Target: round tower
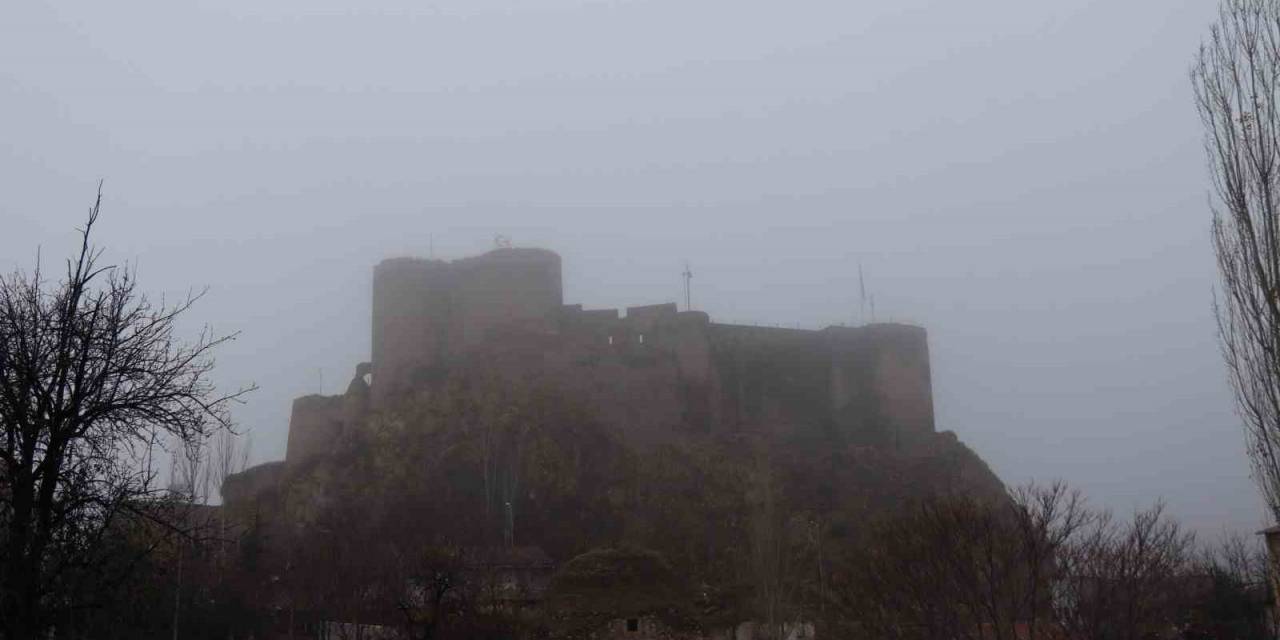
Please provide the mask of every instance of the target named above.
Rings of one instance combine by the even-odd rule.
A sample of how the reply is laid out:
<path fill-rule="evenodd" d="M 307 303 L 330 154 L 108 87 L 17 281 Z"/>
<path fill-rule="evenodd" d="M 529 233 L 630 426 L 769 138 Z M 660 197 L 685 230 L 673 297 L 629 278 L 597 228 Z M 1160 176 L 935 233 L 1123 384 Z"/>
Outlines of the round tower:
<path fill-rule="evenodd" d="M 447 340 L 451 309 L 452 286 L 449 264 L 442 261 L 408 258 L 396 258 L 383 261 L 375 267 L 373 278 L 372 321 L 372 400 L 375 408 L 382 408 L 388 399 L 410 388 L 417 377 L 439 364 L 447 354 Z"/>
<path fill-rule="evenodd" d="M 930 367 L 927 334 L 923 328 L 909 325 L 884 323 L 853 327 L 829 327 L 825 330 L 832 359 L 829 376 L 831 405 L 836 422 L 844 429 L 881 439 L 884 444 L 903 444 L 935 430 Z"/>
<path fill-rule="evenodd" d="M 528 248 L 501 248 L 476 257 L 459 260 L 452 263 L 457 283 L 455 301 L 459 315 L 455 324 L 460 332 L 461 345 L 470 346 L 480 343 L 494 329 L 512 328 L 549 331 L 563 304 L 560 256 L 552 251 Z"/>
<path fill-rule="evenodd" d="M 907 438 L 935 431 L 929 352 L 926 329 L 917 326 L 886 323 L 869 325 L 863 328 L 873 348 L 874 358 L 871 363 L 873 392 L 877 399 L 881 417 L 886 420 L 900 438 Z"/>

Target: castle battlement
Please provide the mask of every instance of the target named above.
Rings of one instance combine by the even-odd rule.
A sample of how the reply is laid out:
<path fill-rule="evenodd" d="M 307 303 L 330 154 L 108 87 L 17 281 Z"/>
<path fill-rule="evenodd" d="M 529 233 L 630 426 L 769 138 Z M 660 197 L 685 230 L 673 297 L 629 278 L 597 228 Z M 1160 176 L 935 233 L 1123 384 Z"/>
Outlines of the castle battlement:
<path fill-rule="evenodd" d="M 680 310 L 674 302 L 615 309 L 586 309 L 580 304 L 563 304 L 560 256 L 548 250 L 503 248 L 453 262 L 404 257 L 385 260 L 373 269 L 372 362 L 362 365 L 346 394 L 330 398 L 306 397 L 294 402 L 287 459 L 294 463 L 326 450 L 339 435 L 370 411 L 389 410 L 411 393 L 442 380 L 449 372 L 480 361 L 515 379 L 531 378 L 554 384 L 593 407 L 604 420 L 638 443 L 660 441 L 677 431 L 712 433 L 761 432 L 792 434 L 820 432 L 870 444 L 893 445 L 935 431 L 926 330 L 896 323 L 810 330 L 714 323 L 705 312 Z"/>

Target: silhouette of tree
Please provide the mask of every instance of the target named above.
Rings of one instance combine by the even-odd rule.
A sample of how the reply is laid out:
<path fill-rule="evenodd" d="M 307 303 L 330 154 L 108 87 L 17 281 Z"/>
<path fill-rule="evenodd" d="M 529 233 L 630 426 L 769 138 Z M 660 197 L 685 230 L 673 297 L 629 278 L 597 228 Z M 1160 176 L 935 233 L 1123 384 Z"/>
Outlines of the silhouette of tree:
<path fill-rule="evenodd" d="M 858 564 L 850 568 L 862 577 L 846 595 L 846 613 L 857 633 L 886 638 L 917 639 L 942 637 L 975 640 L 1003 640 L 1070 637 L 1085 640 L 1137 640 L 1181 626 L 1183 614 L 1194 606 L 1198 578 L 1190 561 L 1193 538 L 1165 515 L 1160 504 L 1134 514 L 1132 521 L 1118 522 L 1107 513 L 1087 509 L 1080 494 L 1057 482 L 1048 486 L 1030 485 L 1012 490 L 1006 499 L 990 501 L 961 495 L 936 496 L 923 500 L 893 518 L 872 525 Z"/>
<path fill-rule="evenodd" d="M 1208 640 L 1216 638 L 1235 638 L 1241 640 L 1260 640 L 1277 638 L 1280 622 L 1269 611 L 1273 599 L 1274 567 L 1263 542 L 1234 533 L 1226 537 L 1217 545 L 1204 550 L 1194 563 L 1194 572 L 1201 580 L 1202 585 L 1189 607 L 1190 613 L 1183 636 L 1184 640 Z"/>
<path fill-rule="evenodd" d="M 102 252 L 90 243 L 101 205 L 101 189 L 84 225 L 79 253 L 67 261 L 65 276 L 58 283 L 46 279 L 38 260 L 34 272 L 0 277 L 0 478 L 0 632 L 9 639 L 42 637 L 65 616 L 101 603 L 138 563 L 123 560 L 112 540 L 126 534 L 174 535 L 188 530 L 192 521 L 158 490 L 152 456 L 162 439 L 171 438 L 182 444 L 200 441 L 231 425 L 227 406 L 252 388 L 221 395 L 210 381 L 214 349 L 234 338 L 203 331 L 193 343 L 183 344 L 175 334 L 178 321 L 201 296 L 197 293 L 172 306 L 153 303 L 138 292 L 133 270 L 100 264 Z M 155 548 L 154 544 L 137 545 L 142 555 Z"/>
<path fill-rule="evenodd" d="M 1139 640 L 1182 625 L 1184 614 L 1194 599 L 1197 584 L 1192 555 L 1194 537 L 1165 514 L 1163 504 L 1158 502 L 1150 508 L 1136 512 L 1128 523 L 1115 522 L 1107 512 L 1092 521 L 1056 558 L 1061 576 L 1054 587 L 1054 611 L 1057 622 L 1070 637 L 1086 640 Z"/>
<path fill-rule="evenodd" d="M 1205 131 L 1205 147 L 1217 203 L 1213 208 L 1213 241 L 1221 276 L 1221 294 L 1214 299 L 1221 345 L 1245 430 L 1245 438 L 1256 481 L 1276 518 L 1280 519 L 1280 247 L 1280 117 L 1280 4 L 1276 0 L 1225 0 L 1207 42 L 1202 45 L 1191 75 L 1198 109 Z"/>

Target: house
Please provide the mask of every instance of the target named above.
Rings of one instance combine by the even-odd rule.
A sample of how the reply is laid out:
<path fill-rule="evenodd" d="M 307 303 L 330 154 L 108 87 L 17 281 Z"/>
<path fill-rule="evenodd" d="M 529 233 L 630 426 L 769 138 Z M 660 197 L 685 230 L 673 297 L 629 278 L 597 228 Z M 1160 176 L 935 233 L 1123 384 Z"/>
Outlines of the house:
<path fill-rule="evenodd" d="M 689 605 L 693 600 L 690 590 L 680 581 L 662 556 L 654 551 L 626 547 L 594 550 L 575 557 L 564 565 L 554 578 L 543 603 L 544 619 L 552 638 L 567 640 L 683 640 L 705 637 Z"/>
<path fill-rule="evenodd" d="M 480 597 L 480 601 L 490 603 L 495 607 L 511 610 L 532 607 L 542 600 L 549 586 L 555 570 L 555 562 L 538 546 L 513 546 L 509 547 L 478 547 L 465 549 L 462 553 L 461 571 L 463 583 Z"/>

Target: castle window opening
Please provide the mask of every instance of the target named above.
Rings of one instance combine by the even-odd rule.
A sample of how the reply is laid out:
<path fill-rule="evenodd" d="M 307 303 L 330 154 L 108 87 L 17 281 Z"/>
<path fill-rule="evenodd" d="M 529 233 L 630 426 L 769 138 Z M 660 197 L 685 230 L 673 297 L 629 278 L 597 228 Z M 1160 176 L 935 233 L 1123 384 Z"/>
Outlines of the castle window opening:
<path fill-rule="evenodd" d="M 639 620 L 636 618 L 628 618 L 626 622 L 627 632 L 637 632 L 639 629 Z"/>
<path fill-rule="evenodd" d="M 645 343 L 644 342 L 644 334 L 639 334 L 638 338 L 638 342 L 641 344 Z"/>
<path fill-rule="evenodd" d="M 613 344 L 613 336 L 611 335 L 609 336 L 608 337 L 608 344 L 611 345 Z"/>

